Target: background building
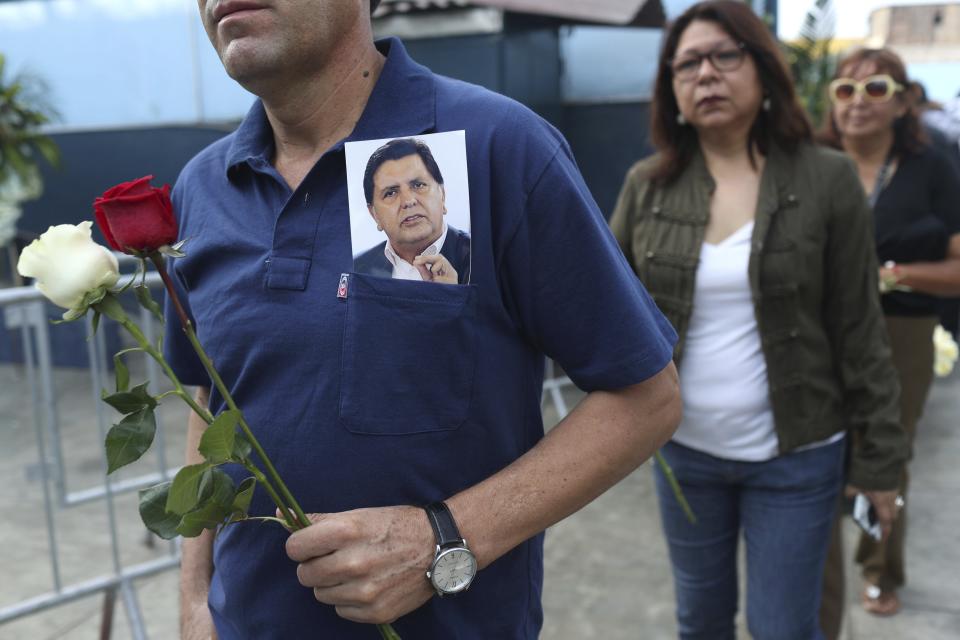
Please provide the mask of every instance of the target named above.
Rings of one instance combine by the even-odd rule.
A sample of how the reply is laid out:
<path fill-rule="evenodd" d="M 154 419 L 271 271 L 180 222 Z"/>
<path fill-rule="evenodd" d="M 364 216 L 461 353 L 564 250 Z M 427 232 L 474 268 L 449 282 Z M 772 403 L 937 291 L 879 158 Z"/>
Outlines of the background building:
<path fill-rule="evenodd" d="M 875 47 L 887 46 L 893 49 L 904 59 L 912 79 L 922 82 L 931 96 L 952 97 L 960 95 L 960 2 L 945 3 L 916 5 L 895 5 L 874 10 L 869 17 L 870 32 L 865 42 L 866 46 Z"/>

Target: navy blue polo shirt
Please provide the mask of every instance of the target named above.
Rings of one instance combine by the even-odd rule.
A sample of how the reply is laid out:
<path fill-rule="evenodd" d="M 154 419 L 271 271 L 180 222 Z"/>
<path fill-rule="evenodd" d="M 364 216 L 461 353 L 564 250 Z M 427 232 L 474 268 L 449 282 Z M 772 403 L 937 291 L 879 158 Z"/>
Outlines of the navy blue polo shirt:
<path fill-rule="evenodd" d="M 261 103 L 256 103 L 237 131 L 203 150 L 183 171 L 172 194 L 188 256 L 173 261 L 173 272 L 201 340 L 282 477 L 308 513 L 402 504 L 420 505 L 448 497 L 493 475 L 535 445 L 543 435 L 540 405 L 545 355 L 555 359 L 578 386 L 588 391 L 621 388 L 651 377 L 669 364 L 676 335 L 637 280 L 609 232 L 560 133 L 525 107 L 482 88 L 438 76 L 411 60 L 397 39 L 377 43 L 388 60 L 350 140 L 368 140 L 465 129 L 472 219 L 472 273 L 470 285 L 445 285 L 350 274 L 347 297 L 337 297 L 341 274 L 353 269 L 343 141 L 325 153 L 294 192 L 270 164 L 274 142 Z M 216 539 L 210 603 L 221 639 L 379 638 L 375 627 L 344 621 L 300 584 L 283 547 L 287 535 L 281 527 L 253 522 L 227 526 Z M 467 593 L 451 598 L 435 598 L 394 625 L 404 639 L 536 639 L 542 623 L 543 536 L 539 534 L 482 570 Z M 165 351 L 183 383 L 211 386 L 168 305 Z M 268 495 L 258 489 L 250 513 L 274 514 Z M 221 411 L 223 401 L 214 392 L 210 407 Z M 227 468 L 238 481 L 247 475 L 242 468 Z"/>

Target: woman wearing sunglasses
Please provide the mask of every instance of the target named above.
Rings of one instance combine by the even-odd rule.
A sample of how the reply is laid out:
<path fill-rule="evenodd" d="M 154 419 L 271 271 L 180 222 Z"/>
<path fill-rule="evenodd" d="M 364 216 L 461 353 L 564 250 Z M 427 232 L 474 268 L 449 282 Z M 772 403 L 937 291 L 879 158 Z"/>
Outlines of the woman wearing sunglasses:
<path fill-rule="evenodd" d="M 659 153 L 631 168 L 610 223 L 615 236 L 639 277 L 681 336 L 674 356 L 680 368 L 684 418 L 664 453 L 698 521 L 690 523 L 658 469 L 656 479 L 661 516 L 672 562 L 680 638 L 734 639 L 738 605 L 737 548 L 741 530 L 746 544 L 746 620 L 754 640 L 821 638 L 816 619 L 823 566 L 836 503 L 843 484 L 844 438 L 848 418 L 871 447 L 854 461 L 850 480 L 871 498 L 886 524 L 893 518 L 895 489 L 908 448 L 897 415 L 897 389 L 877 294 L 877 269 L 869 210 L 851 162 L 839 153 L 813 144 L 811 126 L 798 102 L 785 63 L 768 28 L 744 2 L 720 1 L 695 4 L 674 22 L 665 35 L 652 106 L 651 134 Z"/>
<path fill-rule="evenodd" d="M 822 136 L 825 142 L 844 151 L 855 161 L 860 183 L 873 208 L 883 309 L 901 387 L 901 420 L 911 443 L 934 375 L 932 333 L 938 321 L 938 297 L 960 295 L 960 180 L 947 159 L 926 144 L 922 130 L 905 89 L 909 84 L 903 63 L 894 52 L 884 49 L 860 49 L 840 61 L 828 92 L 832 103 L 831 118 Z M 895 591 L 905 582 L 904 559 L 905 512 L 900 515 L 889 536 L 879 542 L 863 534 L 856 555 L 866 584 L 861 599 L 866 610 L 877 615 L 893 615 L 901 606 Z M 835 589 L 842 593 L 842 558 L 839 544 L 833 544 L 825 594 Z M 839 630 L 839 616 L 824 620 L 824 628 L 834 637 Z M 901 496 L 906 493 L 907 475 L 905 470 L 900 486 Z"/>

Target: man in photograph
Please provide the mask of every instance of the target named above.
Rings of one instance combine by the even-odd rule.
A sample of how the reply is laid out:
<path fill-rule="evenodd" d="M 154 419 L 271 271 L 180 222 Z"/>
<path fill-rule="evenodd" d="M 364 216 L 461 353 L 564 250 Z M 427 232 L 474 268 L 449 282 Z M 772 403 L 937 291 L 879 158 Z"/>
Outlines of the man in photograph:
<path fill-rule="evenodd" d="M 443 176 L 429 148 L 423 141 L 415 139 L 394 139 L 379 148 L 368 159 L 363 178 L 363 188 L 368 210 L 378 229 L 386 234 L 388 239 L 356 257 L 354 268 L 359 273 L 410 280 L 419 280 L 452 284 L 465 284 L 469 282 L 470 260 L 470 235 L 445 223 L 446 197 Z"/>
<path fill-rule="evenodd" d="M 292 534 L 273 523 L 241 522 L 182 541 L 181 624 L 183 638 L 371 640 L 379 635 L 371 623 L 391 622 L 403 640 L 536 640 L 542 626 L 544 532 L 630 474 L 670 438 L 679 421 L 679 386 L 672 358 L 676 335 L 629 267 L 579 172 L 568 145 L 558 131 L 524 106 L 485 89 L 439 76 L 412 60 L 398 38 L 373 41 L 369 0 L 199 0 L 201 21 L 228 74 L 258 98 L 237 129 L 200 152 L 182 171 L 171 194 L 183 238 L 191 238 L 186 256 L 171 259 L 172 278 L 201 342 L 287 487 L 311 517 L 312 525 Z M 352 142 L 413 137 L 464 130 L 470 195 L 470 286 L 430 286 L 395 279 L 351 277 L 353 254 L 345 145 Z M 182 384 L 197 386 L 196 401 L 218 415 L 225 405 L 176 319 L 166 322 L 164 354 Z M 585 394 L 575 408 L 545 435 L 540 407 L 546 356 L 552 358 Z M 201 462 L 197 447 L 207 423 L 193 413 L 188 424 L 187 462 Z M 437 207 L 408 222 L 422 243 L 437 233 Z M 251 516 L 275 516 L 268 494 L 258 483 L 249 510 Z M 223 466 L 237 483 L 250 474 L 239 465 Z M 388 182 L 409 186 L 403 175 Z"/>

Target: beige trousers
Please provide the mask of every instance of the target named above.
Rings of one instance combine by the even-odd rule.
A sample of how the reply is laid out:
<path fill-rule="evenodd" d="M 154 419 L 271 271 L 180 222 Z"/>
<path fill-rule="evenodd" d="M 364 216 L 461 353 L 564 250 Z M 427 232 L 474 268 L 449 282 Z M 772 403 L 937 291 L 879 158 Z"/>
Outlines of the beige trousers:
<path fill-rule="evenodd" d="M 901 420 L 912 448 L 916 429 L 933 380 L 933 355 L 932 333 L 938 322 L 938 317 L 916 317 L 886 316 L 886 322 L 892 350 L 892 356 L 901 384 Z M 861 534 L 855 560 L 862 565 L 863 580 L 887 590 L 902 586 L 906 580 L 904 553 L 907 518 L 907 507 L 901 510 L 889 537 L 880 543 L 865 535 Z M 837 639 L 841 627 L 845 597 L 844 590 L 845 582 L 840 509 L 835 522 L 825 568 L 820 615 L 821 628 L 828 640 Z M 900 485 L 901 495 L 907 496 L 908 476 L 905 468 Z"/>

